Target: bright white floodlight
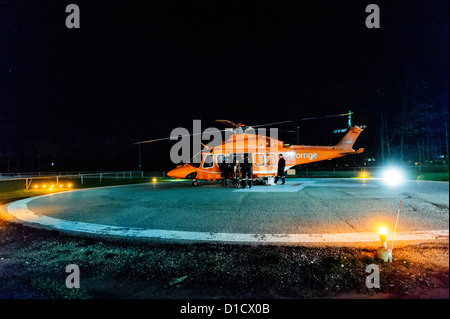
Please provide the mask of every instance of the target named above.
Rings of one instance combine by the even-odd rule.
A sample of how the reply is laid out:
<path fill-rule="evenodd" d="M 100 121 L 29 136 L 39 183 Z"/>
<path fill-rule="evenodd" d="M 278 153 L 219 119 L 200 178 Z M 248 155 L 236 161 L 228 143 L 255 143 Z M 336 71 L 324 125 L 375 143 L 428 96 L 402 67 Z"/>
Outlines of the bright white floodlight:
<path fill-rule="evenodd" d="M 402 171 L 396 168 L 389 168 L 384 172 L 383 177 L 386 183 L 390 185 L 397 185 L 403 181 L 403 175 Z"/>

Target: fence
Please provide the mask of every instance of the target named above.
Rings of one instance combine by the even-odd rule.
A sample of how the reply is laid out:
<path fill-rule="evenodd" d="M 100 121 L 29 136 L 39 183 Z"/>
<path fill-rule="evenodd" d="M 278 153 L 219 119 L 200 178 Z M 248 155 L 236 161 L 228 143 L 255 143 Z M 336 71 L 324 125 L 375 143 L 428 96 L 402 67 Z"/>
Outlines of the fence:
<path fill-rule="evenodd" d="M 344 167 L 326 168 L 314 167 L 306 165 L 298 168 L 294 171 L 288 172 L 288 176 L 305 178 L 309 177 L 314 178 L 326 177 L 337 178 L 344 178 L 361 177 L 364 173 L 368 177 L 382 178 L 387 166 L 359 167 Z M 402 170 L 405 179 L 416 179 L 421 176 L 427 176 L 440 174 L 444 177 L 440 179 L 448 180 L 449 169 L 448 165 L 430 166 L 423 166 L 416 165 L 412 166 L 402 166 L 397 168 Z M 445 179 L 445 173 L 447 176 Z"/>
<path fill-rule="evenodd" d="M 42 186 L 46 187 L 50 187 L 50 185 L 58 185 L 55 187 L 71 187 L 75 181 L 76 182 L 83 186 L 87 182 L 97 181 L 100 183 L 110 181 L 122 181 L 126 180 L 133 181 L 141 179 L 155 178 L 166 178 L 166 172 L 164 171 L 147 172 L 139 171 L 122 171 L 118 172 L 60 172 L 56 173 L 50 172 L 6 173 L 0 173 L 0 191 L 3 189 L 30 189 L 33 185 L 37 188 Z M 1 184 L 9 184 L 6 186 Z"/>
<path fill-rule="evenodd" d="M 103 183 L 125 181 L 127 180 L 132 181 L 155 178 L 167 178 L 166 171 L 155 171 L 151 172 L 135 171 L 120 171 L 118 172 L 41 172 L 19 173 L 0 173 L 0 191 L 7 189 L 29 189 L 37 185 L 45 185 L 42 183 L 55 183 L 56 187 L 65 186 L 71 181 L 82 186 L 87 182 L 93 182 Z M 316 167 L 309 165 L 304 165 L 288 171 L 286 176 L 305 178 L 345 178 L 362 177 L 362 174 L 366 174 L 366 177 L 382 177 L 386 167 L 344 167 L 326 168 Z M 432 176 L 434 180 L 448 180 L 449 169 L 448 165 L 433 166 L 413 166 L 401 166 L 405 179 L 412 179 L 423 178 L 424 175 Z M 8 184 L 7 186 L 1 184 Z"/>

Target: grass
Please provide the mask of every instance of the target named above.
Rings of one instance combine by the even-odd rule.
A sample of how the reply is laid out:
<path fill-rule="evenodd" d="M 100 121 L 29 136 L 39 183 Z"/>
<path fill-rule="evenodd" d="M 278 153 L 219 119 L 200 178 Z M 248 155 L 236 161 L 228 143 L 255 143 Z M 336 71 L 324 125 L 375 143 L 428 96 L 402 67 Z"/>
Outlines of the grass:
<path fill-rule="evenodd" d="M 40 276 L 37 278 L 31 280 L 29 290 L 33 292 L 34 296 L 32 297 L 41 299 L 43 298 L 50 299 L 91 299 L 91 296 L 81 289 L 68 289 L 62 281 L 57 281 L 50 277 L 45 276 Z"/>
<path fill-rule="evenodd" d="M 448 172 L 446 173 L 425 173 L 417 176 L 416 179 L 420 181 L 420 180 L 433 181 L 449 181 L 449 174 Z"/>
<path fill-rule="evenodd" d="M 346 172 L 320 171 L 310 171 L 307 173 L 302 171 L 300 174 L 294 175 L 290 175 L 287 177 L 302 178 L 360 178 L 361 171 L 354 172 L 352 171 Z M 407 175 L 406 179 L 410 180 L 427 181 L 449 181 L 449 172 L 436 172 L 434 173 L 412 174 Z M 380 177 L 375 174 L 369 174 L 370 177 Z"/>
<path fill-rule="evenodd" d="M 145 183 L 151 182 L 151 178 L 138 179 L 134 178 L 132 179 L 121 179 L 117 180 L 113 179 L 103 179 L 100 183 L 100 179 L 85 179 L 82 185 L 80 180 L 59 180 L 60 184 L 65 186 L 61 188 L 57 187 L 51 190 L 49 188 L 52 184 L 54 185 L 57 181 L 47 180 L 35 180 L 31 185 L 29 190 L 25 189 L 25 180 L 4 181 L 0 183 L 0 205 L 2 205 L 10 202 L 27 198 L 61 192 L 76 189 L 83 189 L 99 187 Z M 168 180 L 168 179 L 157 178 L 157 182 L 163 182 Z M 41 187 L 46 183 L 46 188 Z M 70 183 L 72 187 L 66 187 Z M 35 185 L 39 187 L 34 188 Z"/>
<path fill-rule="evenodd" d="M 0 205 L 1 205 L 14 201 L 37 196 L 45 195 L 51 193 L 47 190 L 42 189 L 34 190 L 28 190 L 22 189 L 24 190 L 15 190 L 3 192 L 0 192 Z"/>

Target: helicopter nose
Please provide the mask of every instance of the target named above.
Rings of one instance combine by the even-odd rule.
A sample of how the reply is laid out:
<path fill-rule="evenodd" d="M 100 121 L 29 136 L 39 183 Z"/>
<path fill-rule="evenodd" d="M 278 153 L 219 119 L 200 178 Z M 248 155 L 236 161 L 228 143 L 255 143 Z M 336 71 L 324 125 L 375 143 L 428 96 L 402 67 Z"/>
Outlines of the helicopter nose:
<path fill-rule="evenodd" d="M 176 178 L 181 178 L 178 175 L 178 173 L 179 169 L 173 169 L 171 170 L 167 173 L 168 178 L 169 177 Z"/>
<path fill-rule="evenodd" d="M 191 174 L 195 171 L 191 168 L 187 167 L 183 166 L 184 167 L 178 167 L 174 169 L 173 169 L 167 173 L 167 176 L 174 178 L 179 178 L 183 179 L 188 178 L 188 179 L 190 178 L 186 176 L 193 175 Z"/>

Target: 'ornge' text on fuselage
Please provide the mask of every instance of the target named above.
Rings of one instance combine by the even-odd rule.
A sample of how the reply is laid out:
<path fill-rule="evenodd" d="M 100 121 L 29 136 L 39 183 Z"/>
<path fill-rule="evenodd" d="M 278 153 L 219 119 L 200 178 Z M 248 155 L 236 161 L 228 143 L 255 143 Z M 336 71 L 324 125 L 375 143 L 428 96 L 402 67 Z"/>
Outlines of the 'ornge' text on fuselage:
<path fill-rule="evenodd" d="M 297 159 L 308 158 L 309 160 L 313 160 L 313 159 L 317 158 L 317 153 L 297 153 L 296 156 Z"/>

